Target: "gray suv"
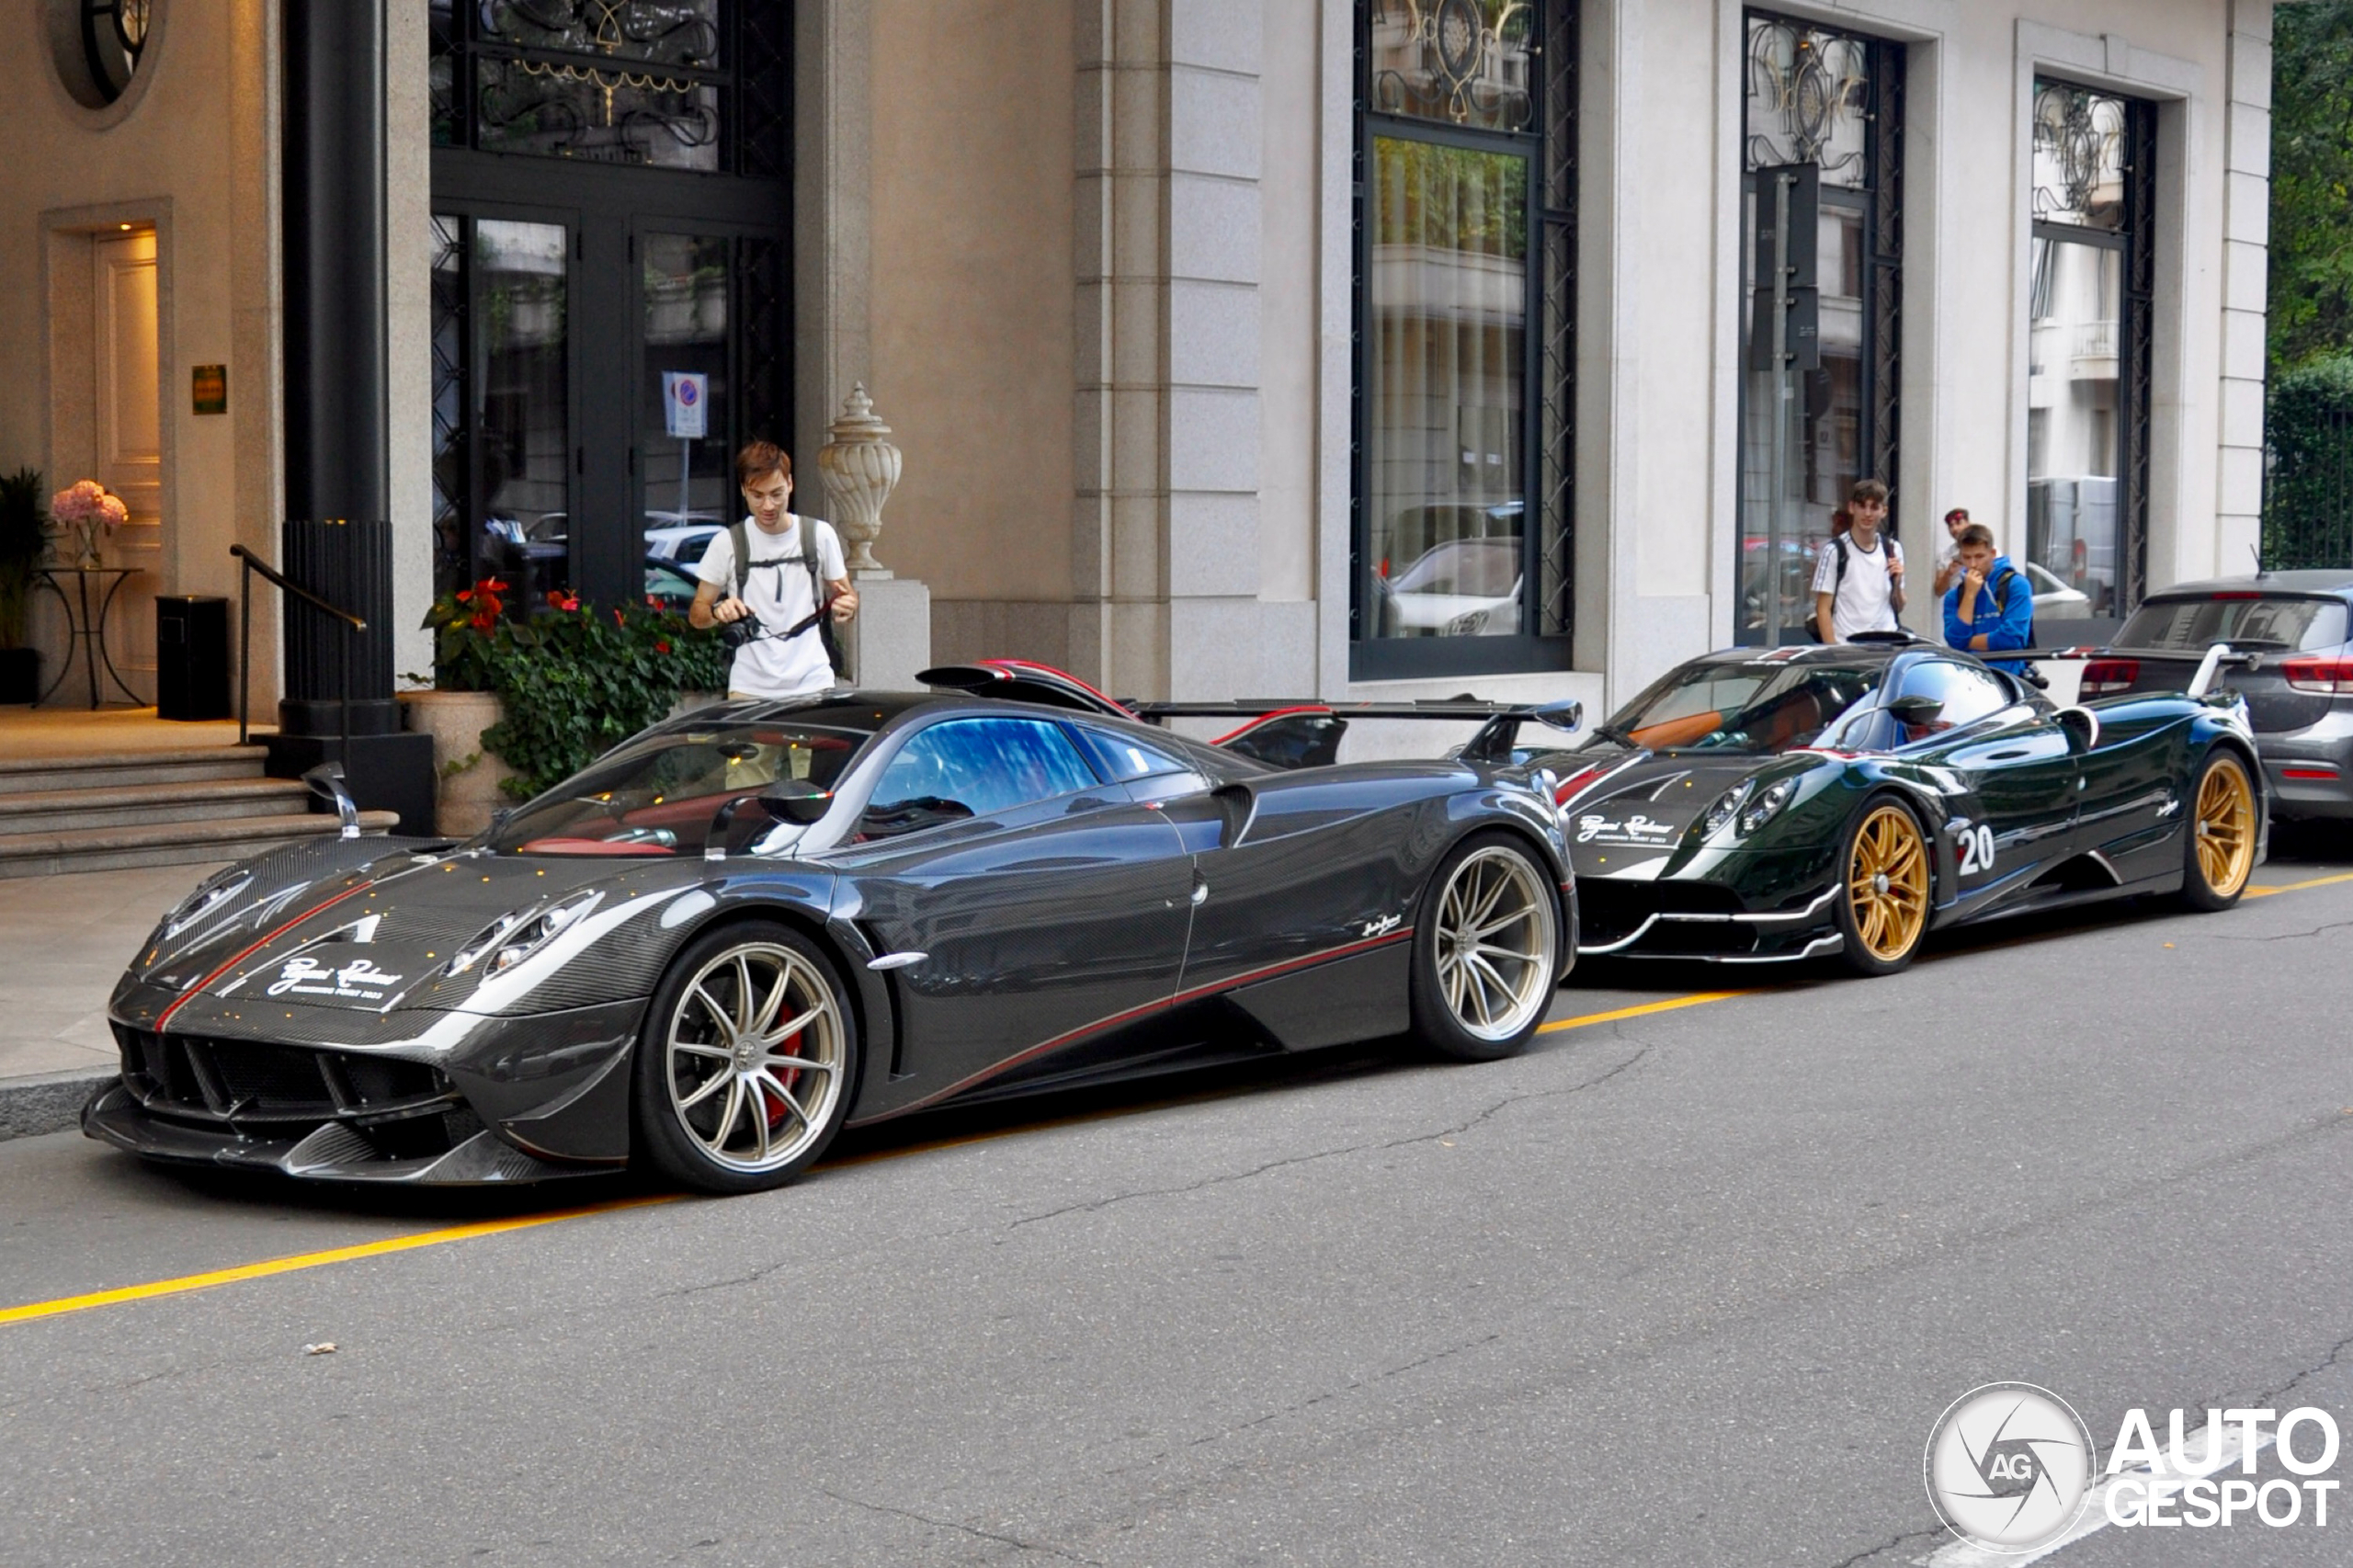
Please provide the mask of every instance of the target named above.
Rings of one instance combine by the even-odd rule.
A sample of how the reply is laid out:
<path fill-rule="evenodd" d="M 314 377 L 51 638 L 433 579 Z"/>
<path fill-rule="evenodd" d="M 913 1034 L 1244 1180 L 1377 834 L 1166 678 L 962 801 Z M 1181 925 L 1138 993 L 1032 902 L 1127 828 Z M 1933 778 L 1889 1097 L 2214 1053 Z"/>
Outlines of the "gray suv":
<path fill-rule="evenodd" d="M 2109 652 L 2084 665 L 2081 699 L 2145 691 L 2183 689 L 2210 644 L 2220 642 L 2259 656 L 2256 667 L 2229 670 L 2220 683 L 2238 690 L 2247 701 L 2275 818 L 2353 818 L 2353 570 L 2303 570 L 2179 585 L 2152 595 L 2121 627 Z"/>

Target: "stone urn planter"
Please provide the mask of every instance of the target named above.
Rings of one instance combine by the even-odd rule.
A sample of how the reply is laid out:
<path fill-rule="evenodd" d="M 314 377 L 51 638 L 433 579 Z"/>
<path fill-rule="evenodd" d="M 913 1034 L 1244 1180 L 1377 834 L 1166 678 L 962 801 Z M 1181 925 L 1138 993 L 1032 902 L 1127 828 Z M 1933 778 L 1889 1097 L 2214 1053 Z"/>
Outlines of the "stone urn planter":
<path fill-rule="evenodd" d="M 433 736 L 438 829 L 445 836 L 467 837 L 488 827 L 495 812 L 515 803 L 499 785 L 515 771 L 482 747 L 482 732 L 497 723 L 504 714 L 497 696 L 488 692 L 423 690 L 399 693 L 407 730 Z"/>

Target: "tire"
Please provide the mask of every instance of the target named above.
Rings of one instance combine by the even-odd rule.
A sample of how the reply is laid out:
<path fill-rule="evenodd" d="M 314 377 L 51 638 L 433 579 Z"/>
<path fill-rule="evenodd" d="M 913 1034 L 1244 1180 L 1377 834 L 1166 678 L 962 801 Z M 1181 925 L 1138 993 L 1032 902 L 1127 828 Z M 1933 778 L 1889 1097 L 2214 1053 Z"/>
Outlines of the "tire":
<path fill-rule="evenodd" d="M 2211 913 L 2229 908 L 2240 900 L 2254 869 L 2259 818 L 2252 781 L 2245 760 L 2232 750 L 2217 747 L 2206 756 L 2190 795 L 2191 807 L 2184 835 L 2184 881 L 2181 900 L 2190 910 Z"/>
<path fill-rule="evenodd" d="M 1926 938 L 1932 904 L 1931 861 L 1927 840 L 1915 814 L 1895 798 L 1882 794 L 1869 801 L 1847 833 L 1839 864 L 1843 895 L 1833 902 L 1843 943 L 1840 955 L 1847 969 L 1859 975 L 1875 977 L 1897 973 L 1910 965 Z"/>
<path fill-rule="evenodd" d="M 855 1019 L 834 963 L 817 944 L 782 923 L 756 921 L 720 926 L 691 942 L 670 965 L 647 1012 L 633 1070 L 633 1104 L 639 1147 L 655 1170 L 683 1185 L 709 1194 L 737 1194 L 768 1189 L 789 1183 L 823 1154 L 844 1121 L 860 1059 Z"/>
<path fill-rule="evenodd" d="M 1517 1053 L 1533 1035 L 1548 1011 L 1559 976 L 1560 897 L 1554 881 L 1535 851 L 1509 834 L 1489 833 L 1470 836 L 1447 855 L 1426 885 L 1412 949 L 1411 1013 L 1415 1041 L 1439 1056 L 1461 1061 L 1494 1061 Z"/>

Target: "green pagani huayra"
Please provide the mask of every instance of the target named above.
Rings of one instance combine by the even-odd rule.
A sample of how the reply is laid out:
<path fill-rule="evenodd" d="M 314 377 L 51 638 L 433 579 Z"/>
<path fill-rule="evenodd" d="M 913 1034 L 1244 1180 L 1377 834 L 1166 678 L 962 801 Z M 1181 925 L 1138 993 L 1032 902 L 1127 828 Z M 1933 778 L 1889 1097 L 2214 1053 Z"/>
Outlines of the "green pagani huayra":
<path fill-rule="evenodd" d="M 2133 695 L 2060 710 L 2032 687 L 1971 656 L 1898 635 L 1865 644 L 1722 651 L 1689 661 L 1664 676 L 1574 748 L 1538 753 L 1529 760 L 1550 769 L 1579 886 L 1581 954 L 1763 963 L 1836 954 L 1857 972 L 1883 975 L 1908 965 L 1930 929 L 2102 899 L 2159 893 L 2210 911 L 2236 902 L 2266 848 L 2268 805 L 2244 705 L 2230 691 L 2204 691 L 2228 651 L 2211 658 L 2188 693 Z"/>

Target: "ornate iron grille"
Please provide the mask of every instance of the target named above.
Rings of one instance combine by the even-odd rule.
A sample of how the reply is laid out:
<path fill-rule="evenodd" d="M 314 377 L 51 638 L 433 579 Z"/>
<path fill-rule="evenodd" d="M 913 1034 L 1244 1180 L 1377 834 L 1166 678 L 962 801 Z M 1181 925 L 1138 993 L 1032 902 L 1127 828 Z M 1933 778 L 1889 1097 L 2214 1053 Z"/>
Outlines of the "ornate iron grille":
<path fill-rule="evenodd" d="M 471 518 L 468 498 L 477 491 L 471 467 L 466 412 L 467 303 L 468 294 L 466 219 L 438 215 L 432 220 L 431 314 L 431 377 L 433 420 L 433 532 L 437 584 L 462 583 L 471 579 L 472 563 Z"/>
<path fill-rule="evenodd" d="M 1900 470 L 1901 405 L 1899 347 L 1902 333 L 1902 283 L 1904 85 L 1901 45 L 1874 44 L 1877 56 L 1871 76 L 1878 84 L 1879 107 L 1872 118 L 1870 143 L 1872 195 L 1870 267 L 1871 393 L 1871 441 L 1866 468 L 1891 482 Z"/>
<path fill-rule="evenodd" d="M 2156 115 L 2154 104 L 2134 102 L 2127 118 L 2127 155 L 2123 170 L 2124 207 L 2127 237 L 2124 267 L 2123 374 L 2126 404 L 2120 423 L 2124 486 L 2123 513 L 2128 532 L 2121 553 L 2122 605 L 2137 606 L 2146 594 L 2150 478 L 2155 225 L 2152 220 L 2156 159 Z"/>
<path fill-rule="evenodd" d="M 1824 184 L 1861 187 L 1875 166 L 1869 144 L 1874 85 L 1885 79 L 1872 57 L 1875 40 L 1781 18 L 1752 17 L 1749 27 L 1745 153 L 1747 168 L 1794 163 L 1818 164 Z"/>
<path fill-rule="evenodd" d="M 487 151 L 780 177 L 790 155 L 790 94 L 786 51 L 789 19 L 782 0 L 493 0 L 472 5 L 436 0 L 432 10 L 432 116 L 437 144 Z"/>
<path fill-rule="evenodd" d="M 2133 107 L 2130 100 L 2065 83 L 2040 82 L 2035 92 L 2032 134 L 2036 180 L 2031 194 L 2032 220 L 2120 232 L 2129 224 L 2125 189 Z"/>
<path fill-rule="evenodd" d="M 1573 10 L 1555 6 L 1551 13 L 1542 55 L 1545 153 L 1542 182 L 1542 353 L 1539 403 L 1541 425 L 1540 544 L 1538 630 L 1540 635 L 1566 637 L 1573 631 L 1574 579 L 1574 551 L 1575 324 L 1577 46 Z"/>
<path fill-rule="evenodd" d="M 1376 112 L 1507 131 L 1523 131 L 1534 127 L 1534 98 L 1530 85 L 1535 6 L 1527 0 L 1373 0 L 1368 23 L 1372 61 L 1370 103 Z"/>

